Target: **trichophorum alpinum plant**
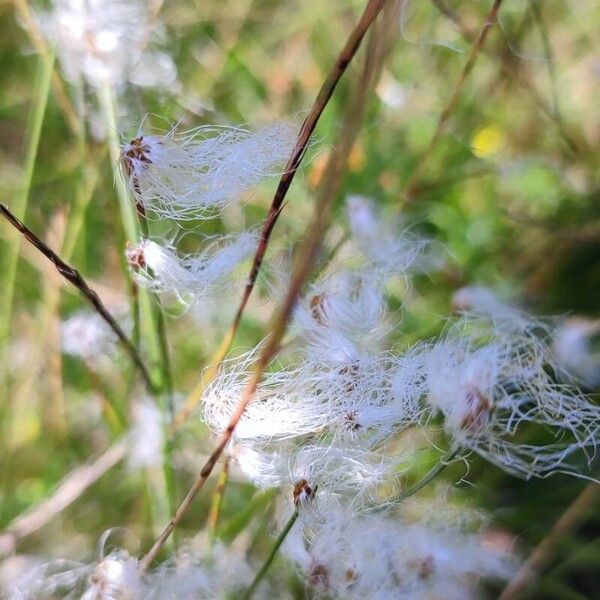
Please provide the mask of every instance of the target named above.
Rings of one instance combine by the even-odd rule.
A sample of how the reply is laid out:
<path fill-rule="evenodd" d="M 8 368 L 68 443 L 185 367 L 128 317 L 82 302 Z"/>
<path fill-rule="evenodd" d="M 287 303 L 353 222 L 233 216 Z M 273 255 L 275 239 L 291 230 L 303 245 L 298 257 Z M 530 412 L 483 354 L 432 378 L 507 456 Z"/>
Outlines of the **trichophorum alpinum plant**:
<path fill-rule="evenodd" d="M 75 268 L 75 242 L 52 243 L 27 225 L 28 192 L 0 212 L 14 230 L 2 314 L 10 323 L 20 238 L 49 261 L 48 277 L 63 276 L 90 306 L 66 313 L 56 332 L 58 352 L 88 380 L 97 400 L 96 426 L 103 425 L 113 443 L 103 455 L 68 474 L 53 494 L 7 521 L 0 535 L 0 597 L 10 600 L 64 599 L 111 600 L 230 598 L 476 599 L 507 584 L 504 599 L 522 590 L 545 564 L 548 548 L 523 564 L 508 535 L 470 499 L 464 482 L 485 463 L 520 480 L 577 478 L 598 486 L 596 447 L 600 439 L 600 408 L 592 396 L 600 384 L 600 357 L 595 349 L 600 323 L 587 317 L 539 318 L 487 287 L 459 284 L 425 336 L 410 327 L 426 281 L 443 281 L 457 260 L 443 242 L 343 178 L 352 163 L 370 99 L 398 103 L 385 66 L 393 47 L 410 44 L 413 5 L 405 0 L 369 0 L 352 22 L 311 108 L 264 124 L 199 124 L 199 118 L 146 115 L 140 109 L 145 93 L 187 95 L 170 49 L 169 19 L 162 25 L 162 3 L 133 0 L 56 0 L 36 10 L 15 0 L 18 18 L 40 56 L 46 97 L 52 88 L 80 147 L 106 148 L 112 165 L 111 212 L 127 293 L 110 295 L 101 282 L 90 282 Z M 52 521 L 121 460 L 141 490 L 134 510 L 145 510 L 144 527 L 119 521 L 97 535 L 97 553 L 89 559 L 80 542 L 53 540 L 50 557 L 20 558 L 20 542 Z M 430 4 L 468 43 L 464 64 L 396 205 L 418 205 L 422 177 L 481 54 L 495 57 L 485 40 L 496 26 L 506 33 L 500 0 L 494 1 L 477 29 L 441 1 Z M 68 234 L 79 236 L 98 180 L 99 157 L 83 168 Z M 173 374 L 185 347 L 171 333 L 212 342 L 197 359 L 192 392 Z M 315 136 L 315 130 L 342 78 L 349 104 L 333 138 Z M 301 212 L 294 213 L 296 174 L 308 180 L 317 172 L 318 180 Z M 253 199 L 278 181 L 270 207 Z M 59 313 L 59 294 L 48 303 L 46 320 Z M 221 471 L 207 501 L 205 485 L 214 469 Z M 237 487 L 254 489 L 232 510 Z M 195 501 L 206 511 L 195 524 L 189 511 Z M 36 158 L 45 105 L 33 140 L 32 157 Z M 184 517 L 194 536 L 176 535 Z M 267 512 L 270 537 L 256 524 Z M 286 233 L 271 243 L 278 220 Z M 564 138 L 564 124 L 555 105 L 556 124 Z M 78 559 L 57 558 L 61 546 Z M 14 375 L 2 372 L 4 392 Z M 363 60 L 362 74 L 348 65 Z M 244 330 L 251 312 L 254 333 Z M 513 67 L 503 58 L 501 74 Z M 586 507 L 596 492 L 585 491 Z"/>

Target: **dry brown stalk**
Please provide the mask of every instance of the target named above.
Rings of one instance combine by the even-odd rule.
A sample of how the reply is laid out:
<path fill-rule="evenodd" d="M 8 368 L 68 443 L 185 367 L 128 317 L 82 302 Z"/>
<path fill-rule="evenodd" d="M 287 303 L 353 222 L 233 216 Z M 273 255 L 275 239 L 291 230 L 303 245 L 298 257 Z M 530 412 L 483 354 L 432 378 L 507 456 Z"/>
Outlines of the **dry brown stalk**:
<path fill-rule="evenodd" d="M 45 243 L 28 228 L 16 217 L 11 212 L 5 205 L 0 204 L 0 214 L 14 227 L 38 250 L 51 261 L 62 276 L 79 290 L 115 333 L 141 374 L 149 390 L 154 391 L 154 387 L 149 374 L 137 350 L 119 325 L 102 302 L 98 295 L 87 283 L 76 269 L 65 262 Z"/>
<path fill-rule="evenodd" d="M 195 408 L 201 397 L 203 389 L 217 373 L 221 363 L 226 356 L 234 339 L 248 301 L 251 295 L 267 249 L 272 231 L 282 209 L 284 200 L 307 149 L 309 142 L 323 111 L 327 105 L 338 83 L 357 51 L 366 32 L 384 6 L 386 0 L 370 0 L 361 18 L 353 30 L 322 86 L 312 107 L 301 128 L 293 150 L 284 170 L 262 228 L 259 242 L 244 292 L 233 322 L 217 352 L 213 356 L 206 369 L 202 379 L 189 395 L 184 406 L 173 421 L 174 428 L 178 428 Z"/>
<path fill-rule="evenodd" d="M 543 570 L 552 558 L 557 548 L 563 539 L 578 526 L 591 508 L 595 507 L 600 499 L 600 485 L 595 482 L 588 484 L 575 500 L 561 516 L 547 535 L 534 550 L 500 595 L 498 600 L 513 600 L 519 597 Z"/>
<path fill-rule="evenodd" d="M 298 251 L 298 257 L 287 293 L 272 323 L 269 334 L 257 361 L 253 372 L 243 392 L 242 397 L 228 424 L 184 499 L 161 534 L 139 564 L 139 572 L 145 572 L 154 561 L 162 547 L 188 510 L 197 493 L 201 490 L 231 439 L 234 431 L 248 405 L 253 399 L 262 374 L 279 349 L 299 293 L 316 259 L 324 235 L 328 227 L 331 209 L 341 185 L 344 168 L 360 127 L 368 93 L 373 83 L 373 66 L 382 64 L 369 55 L 357 91 L 345 116 L 340 138 L 328 160 L 312 220 L 306 230 L 305 237 Z M 359 24 L 352 34 L 351 39 L 362 22 L 364 30 L 353 49 L 353 57 L 366 30 L 386 3 L 382 1 L 370 1 Z M 282 197 L 276 194 L 274 202 L 280 197 L 281 201 L 275 212 L 278 214 L 291 180 L 286 185 Z M 307 136 L 293 168 L 297 169 L 308 140 Z M 265 225 L 270 234 L 275 221 L 270 222 L 271 211 Z M 369 48 L 381 50 L 382 46 L 375 41 Z M 258 262 L 259 267 L 266 248 L 265 244 Z M 340 62 L 339 58 L 332 72 L 337 72 Z"/>

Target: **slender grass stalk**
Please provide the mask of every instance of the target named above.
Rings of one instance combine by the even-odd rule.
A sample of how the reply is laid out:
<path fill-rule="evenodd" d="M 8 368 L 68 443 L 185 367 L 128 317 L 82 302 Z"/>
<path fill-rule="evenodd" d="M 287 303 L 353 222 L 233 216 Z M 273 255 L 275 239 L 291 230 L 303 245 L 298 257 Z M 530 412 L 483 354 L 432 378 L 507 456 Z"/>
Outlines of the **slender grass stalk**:
<path fill-rule="evenodd" d="M 54 61 L 54 54 L 44 57 L 38 57 L 38 69 L 34 86 L 33 102 L 30 112 L 26 141 L 24 176 L 20 191 L 15 195 L 12 205 L 12 210 L 19 220 L 24 218 L 27 208 L 39 145 L 50 88 L 50 84 Z M 8 236 L 9 246 L 5 254 L 3 269 L 3 276 L 2 295 L 0 299 L 0 359 L 4 358 L 10 332 L 17 269 L 21 239 L 17 232 Z M 6 360 L 0 360 L 2 364 L 7 365 Z"/>
<path fill-rule="evenodd" d="M 216 374 L 222 361 L 226 356 L 237 333 L 245 308 L 254 288 L 269 242 L 272 231 L 283 208 L 285 198 L 304 156 L 313 133 L 341 78 L 354 57 L 367 31 L 383 8 L 387 0 L 369 0 L 361 18 L 353 30 L 322 85 L 315 101 L 299 132 L 298 137 L 277 188 L 268 213 L 263 223 L 259 242 L 248 279 L 232 325 L 226 334 L 220 347 L 215 354 L 206 371 L 206 375 L 190 394 L 182 410 L 175 418 L 177 425 L 185 420 L 196 406 L 200 399 L 204 388 Z"/>
<path fill-rule="evenodd" d="M 226 456 L 224 460 L 222 469 L 213 494 L 209 514 L 207 520 L 207 526 L 211 545 L 215 543 L 217 529 L 226 487 L 228 482 L 230 462 L 230 457 Z"/>
<path fill-rule="evenodd" d="M 153 390 L 154 388 L 148 372 L 141 358 L 132 343 L 102 302 L 96 292 L 90 287 L 77 270 L 64 261 L 46 244 L 13 215 L 5 205 L 0 204 L 0 214 L 14 227 L 35 247 L 54 264 L 61 275 L 82 292 L 86 299 L 101 316 L 117 336 L 121 343 L 140 372 L 149 390 Z"/>
<path fill-rule="evenodd" d="M 261 568 L 257 573 L 251 584 L 242 597 L 243 600 L 250 600 L 252 597 L 258 586 L 273 562 L 280 548 L 299 516 L 299 509 L 297 506 L 296 508 L 286 523 L 284 527 L 278 536 L 267 558 Z"/>
<path fill-rule="evenodd" d="M 5 530 L 0 533 L 0 557 L 7 555 L 13 551 L 18 541 L 36 532 L 62 511 L 69 506 L 103 475 L 125 457 L 128 445 L 125 439 L 120 439 L 108 448 L 104 453 L 91 463 L 77 467 L 65 476 L 50 496 L 21 514 L 9 523 Z"/>
<path fill-rule="evenodd" d="M 19 19 L 24 25 L 34 48 L 39 55 L 46 60 L 54 53 L 49 47 L 39 29 L 38 24 L 32 13 L 31 9 L 27 0 L 12 0 Z M 79 136 L 83 132 L 84 128 L 75 111 L 64 86 L 63 81 L 55 70 L 51 73 L 52 79 L 52 85 L 55 98 L 65 117 L 66 122 L 74 135 Z"/>
<path fill-rule="evenodd" d="M 141 327 L 148 349 L 160 391 L 165 395 L 167 408 L 172 409 L 172 381 L 163 315 L 146 290 L 138 289 L 136 295 L 139 305 Z M 118 134 L 114 96 L 110 86 L 104 86 L 100 92 L 100 102 L 108 127 L 108 143 L 112 169 L 125 235 L 133 243 L 137 242 L 141 234 L 148 235 L 147 223 L 143 218 L 138 220 L 138 216 L 135 208 L 132 204 L 129 193 L 119 170 L 120 148 Z"/>
<path fill-rule="evenodd" d="M 154 376 L 163 406 L 172 412 L 172 383 L 163 315 L 155 304 L 147 291 L 136 287 L 135 294 L 132 298 L 132 311 L 140 325 L 139 329 L 147 345 L 153 369 Z M 148 234 L 147 224 L 143 218 L 140 222 L 119 169 L 120 149 L 118 134 L 115 101 L 112 89 L 108 85 L 101 88 L 99 96 L 101 106 L 108 128 L 108 144 L 113 174 L 125 235 L 133 243 L 137 242 L 142 231 Z M 167 443 L 162 470 L 146 469 L 146 476 L 153 526 L 168 519 L 171 511 L 170 498 L 174 483 L 174 478 L 170 461 L 171 449 Z M 125 273 L 128 280 L 129 274 Z"/>
<path fill-rule="evenodd" d="M 549 532 L 541 541 L 502 592 L 498 600 L 511 600 L 521 597 L 527 588 L 548 564 L 557 548 L 566 535 L 576 528 L 590 510 L 597 505 L 600 498 L 600 484 L 593 482 L 587 485 L 562 515 Z"/>
<path fill-rule="evenodd" d="M 345 116 L 340 138 L 328 160 L 319 196 L 315 204 L 313 218 L 306 230 L 304 240 L 299 249 L 297 261 L 286 296 L 272 322 L 269 335 L 256 363 L 255 368 L 243 392 L 239 403 L 221 437 L 183 500 L 162 532 L 148 552 L 140 561 L 138 569 L 142 574 L 148 569 L 189 508 L 194 498 L 202 488 L 228 444 L 246 408 L 253 399 L 262 374 L 279 349 L 301 287 L 307 278 L 315 261 L 329 223 L 331 209 L 341 186 L 341 177 L 349 155 L 358 134 L 364 111 L 366 95 L 373 85 L 371 63 L 367 61 L 363 76 L 358 83 L 357 93 Z M 340 59 L 336 63 L 332 73 L 337 73 L 355 54 L 365 33 L 385 4 L 385 0 L 376 1 L 370 0 L 359 23 L 353 31 Z M 268 234 L 259 245 L 253 269 L 260 268 L 268 240 Z M 285 174 L 280 185 L 282 192 L 276 192 L 274 204 L 279 197 L 282 202 L 292 180 L 285 180 Z M 294 173 L 305 150 L 301 150 L 297 157 L 290 160 Z M 274 223 L 270 212 L 266 219 L 264 232 L 270 232 Z M 239 312 L 229 334 L 234 335 L 241 313 Z M 325 86 L 327 99 L 331 96 L 335 83 L 332 88 Z M 315 125 L 313 125 L 306 137 L 307 142 Z M 307 146 L 299 142 L 299 149 Z M 299 140 L 305 139 L 301 131 Z M 253 283 L 247 291 L 253 289 Z M 280 212 L 280 205 L 275 212 Z M 246 305 L 242 302 L 241 308 Z"/>
<path fill-rule="evenodd" d="M 407 202 L 412 202 L 417 192 L 423 171 L 432 153 L 446 128 L 451 115 L 457 104 L 466 83 L 476 63 L 481 50 L 489 32 L 496 21 L 502 0 L 495 0 L 493 5 L 486 17 L 479 33 L 472 46 L 471 51 L 451 94 L 438 120 L 434 134 L 414 169 L 406 187 L 405 197 Z"/>
<path fill-rule="evenodd" d="M 458 451 L 457 449 L 452 449 L 442 456 L 442 457 L 435 466 L 431 468 L 427 474 L 414 484 L 399 494 L 389 502 L 393 504 L 399 503 L 417 493 L 440 475 L 457 455 Z"/>

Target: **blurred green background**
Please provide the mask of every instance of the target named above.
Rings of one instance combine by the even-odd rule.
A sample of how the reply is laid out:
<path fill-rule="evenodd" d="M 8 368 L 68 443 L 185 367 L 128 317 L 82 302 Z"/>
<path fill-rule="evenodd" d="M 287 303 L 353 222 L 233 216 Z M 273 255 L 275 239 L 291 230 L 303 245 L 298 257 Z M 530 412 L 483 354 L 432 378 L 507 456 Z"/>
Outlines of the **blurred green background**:
<path fill-rule="evenodd" d="M 402 346 L 441 331 L 453 291 L 464 285 L 483 285 L 543 316 L 600 318 L 600 181 L 597 162 L 600 145 L 600 5 L 592 0 L 506 0 L 438 142 L 423 165 L 417 181 L 410 180 L 422 158 L 492 2 L 484 0 L 406 1 L 393 28 L 392 44 L 352 154 L 335 211 L 331 240 L 344 232 L 343 196 L 356 193 L 375 199 L 386 215 L 400 215 L 403 223 L 440 242 L 446 256 L 444 268 L 416 278 L 410 298 L 391 298 L 392 303 L 407 302 L 396 344 Z M 186 128 L 206 124 L 260 124 L 284 118 L 299 125 L 365 3 L 354 0 L 234 1 L 211 2 L 175 0 L 157 8 L 162 28 L 160 46 L 175 60 L 178 84 L 162 90 L 127 86 L 118 97 L 117 110 L 123 136 L 133 135 L 142 121 L 163 129 L 178 121 Z M 65 82 L 58 62 L 55 72 L 86 135 L 75 135 L 53 84 L 43 111 L 44 65 L 24 19 L 27 3 L 0 1 L 0 201 L 11 207 L 30 183 L 25 222 L 54 248 L 68 248 L 71 260 L 111 306 L 126 305 L 129 283 L 122 267 L 125 244 L 109 155 L 101 131 L 106 128 L 93 89 Z M 104 451 L 121 433 L 107 415 L 107 396 L 126 413 L 132 395 L 137 393 L 126 357 L 118 355 L 98 375 L 80 361 L 60 353 L 60 321 L 85 304 L 30 247 L 22 244 L 14 288 L 14 303 L 5 348 L 0 410 L 0 531 L 22 512 L 46 498 L 65 474 Z M 42 529 L 18 542 L 16 551 L 54 556 L 91 556 L 100 532 L 117 525 L 129 527 L 145 548 L 152 538 L 152 518 L 143 478 L 120 463 Z M 587 484 L 560 474 L 547 480 L 524 482 L 476 459 L 455 500 L 488 511 L 495 527 L 517 538 L 517 546 L 526 556 Z M 364 48 L 342 81 L 319 124 L 309 155 L 294 183 L 267 259 L 274 259 L 303 233 L 325 159 L 339 132 L 341 118 L 363 64 Z M 546 573 L 531 593 L 531 598 L 598 598 L 600 511 L 596 508 L 579 530 L 565 536 Z M 225 331 L 237 301 L 214 312 L 166 319 L 176 391 L 182 397 L 189 393 Z M 175 498 L 181 497 L 209 448 L 209 435 L 194 417 L 174 439 Z M 272 181 L 254 191 L 243 208 L 231 209 L 212 223 L 188 224 L 185 242 L 194 245 L 193 230 L 212 234 L 262 222 L 276 184 Z M 247 349 L 261 339 L 273 307 L 260 285 L 235 343 L 237 349 Z M 234 477 L 225 497 L 222 520 L 226 525 L 255 497 L 253 487 Z M 269 503 L 264 498 L 250 521 L 251 549 L 260 558 L 269 548 Z M 180 537 L 202 529 L 211 495 L 203 493 L 185 519 Z M 39 110 L 44 115 L 39 143 L 28 173 L 28 149 Z M 13 232 L 0 222 L 0 254 L 4 261 Z M 151 221 L 152 234 L 177 232 L 173 226 Z M 464 474 L 459 465 L 444 476 L 454 483 Z M 414 193 L 408 202 L 406 192 L 412 182 Z"/>

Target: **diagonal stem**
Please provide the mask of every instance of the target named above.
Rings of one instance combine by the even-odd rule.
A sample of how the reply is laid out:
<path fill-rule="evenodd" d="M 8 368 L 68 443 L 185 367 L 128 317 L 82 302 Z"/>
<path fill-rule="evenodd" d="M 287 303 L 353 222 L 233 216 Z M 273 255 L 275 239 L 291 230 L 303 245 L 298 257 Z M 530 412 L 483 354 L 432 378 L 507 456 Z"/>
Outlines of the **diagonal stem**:
<path fill-rule="evenodd" d="M 271 326 L 270 333 L 260 354 L 252 374 L 242 394 L 242 398 L 232 415 L 228 424 L 181 504 L 161 534 L 148 552 L 139 563 L 138 570 L 142 573 L 148 569 L 188 509 L 197 493 L 201 490 L 230 441 L 237 426 L 245 410 L 254 397 L 259 382 L 264 371 L 278 351 L 294 308 L 298 294 L 314 263 L 329 223 L 330 212 L 341 185 L 342 172 L 359 130 L 366 103 L 366 96 L 373 83 L 373 71 L 371 63 L 367 61 L 363 75 L 359 83 L 357 93 L 345 116 L 340 139 L 329 158 L 323 179 L 324 182 L 315 206 L 312 221 L 306 229 L 305 238 L 299 249 L 298 260 L 293 273 L 288 291 Z M 385 0 L 377 2 L 370 1 L 360 22 L 365 21 L 365 14 L 370 16 L 369 25 L 383 7 Z M 355 48 L 351 56 L 356 52 Z"/>
<path fill-rule="evenodd" d="M 550 561 L 557 547 L 567 534 L 575 529 L 592 507 L 597 506 L 600 495 L 600 484 L 593 482 L 586 486 L 555 524 L 548 534 L 542 540 L 499 596 L 499 600 L 510 600 L 521 597 L 529 585 Z"/>
<path fill-rule="evenodd" d="M 279 549 L 285 540 L 299 516 L 299 509 L 297 506 L 296 508 L 288 520 L 275 541 L 270 553 L 261 568 L 257 573 L 251 584 L 242 597 L 243 600 L 250 600 L 264 576 L 270 567 Z"/>
<path fill-rule="evenodd" d="M 99 298 L 98 294 L 90 287 L 77 270 L 65 262 L 46 244 L 29 229 L 16 217 L 10 211 L 5 205 L 0 204 L 0 214 L 14 227 L 22 234 L 24 238 L 28 241 L 53 263 L 58 271 L 64 278 L 81 291 L 84 296 L 110 327 L 119 339 L 132 360 L 139 370 L 148 388 L 153 392 L 154 386 L 148 372 L 142 360 L 133 344 Z"/>
<path fill-rule="evenodd" d="M 208 367 L 208 373 L 214 376 L 232 344 L 241 321 L 243 313 L 254 288 L 269 242 L 272 231 L 280 215 L 285 198 L 306 151 L 315 128 L 337 85 L 356 53 L 367 31 L 385 4 L 386 0 L 370 0 L 361 18 L 353 30 L 323 84 L 312 107 L 301 128 L 294 148 L 284 170 L 262 228 L 259 242 L 244 292 L 233 322 L 225 337 L 221 346 Z M 180 425 L 195 407 L 201 397 L 203 386 L 202 381 L 193 391 L 181 412 L 175 418 L 176 426 Z"/>
<path fill-rule="evenodd" d="M 466 82 L 474 67 L 481 50 L 489 32 L 496 21 L 498 13 L 502 0 L 496 0 L 489 12 L 479 33 L 472 46 L 470 54 L 458 80 L 455 85 L 451 95 L 439 117 L 434 134 L 416 166 L 408 182 L 405 194 L 406 201 L 411 202 L 414 198 L 417 192 L 421 176 L 425 166 L 446 127 L 446 126 L 462 92 Z"/>

